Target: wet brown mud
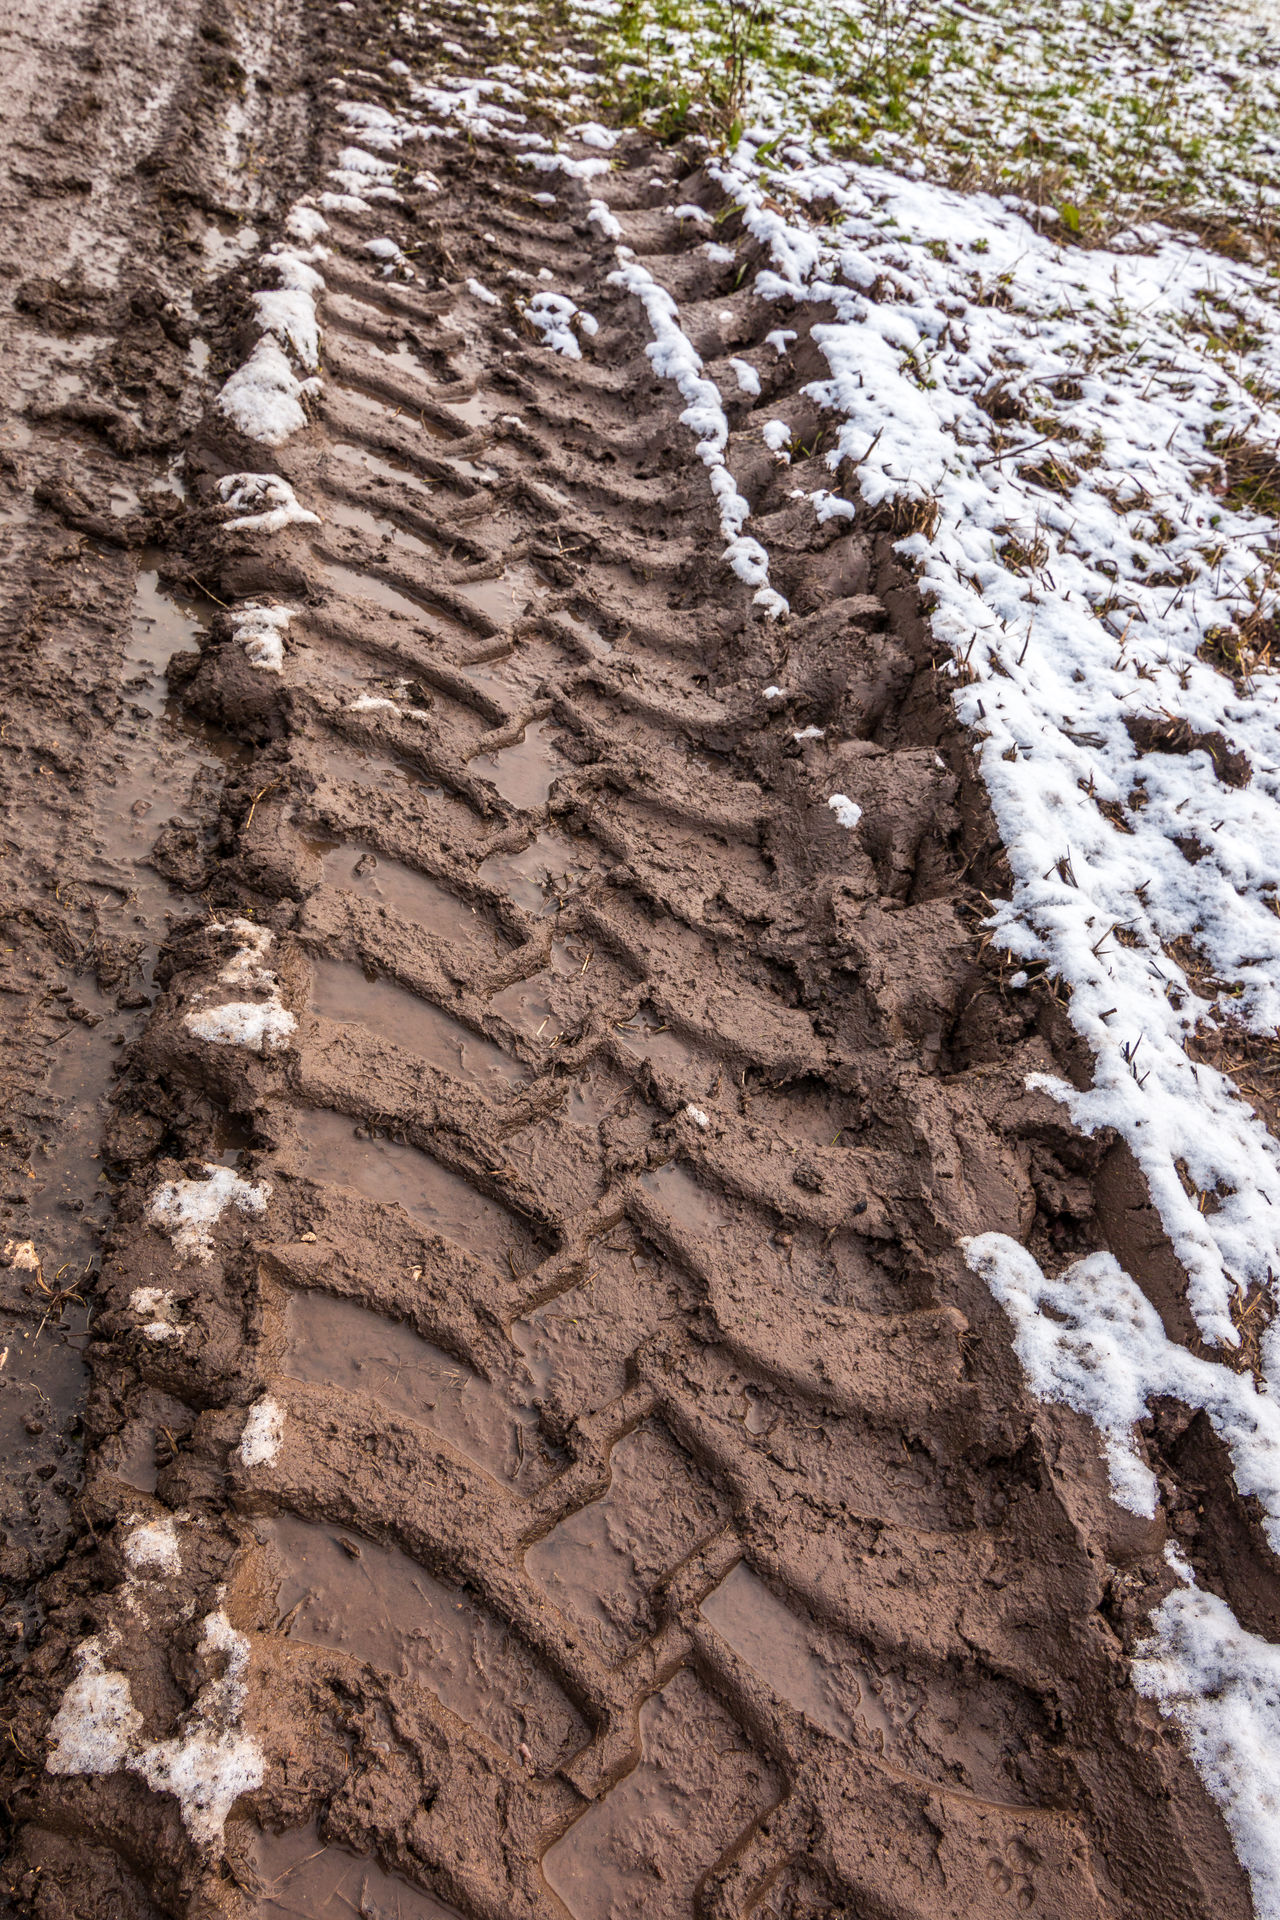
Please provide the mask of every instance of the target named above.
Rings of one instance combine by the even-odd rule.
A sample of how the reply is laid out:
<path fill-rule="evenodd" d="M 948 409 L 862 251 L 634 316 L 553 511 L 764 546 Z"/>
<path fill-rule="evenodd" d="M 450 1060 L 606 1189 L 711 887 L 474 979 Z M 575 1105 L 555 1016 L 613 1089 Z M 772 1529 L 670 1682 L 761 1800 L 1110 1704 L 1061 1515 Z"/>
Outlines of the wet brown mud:
<path fill-rule="evenodd" d="M 716 1699 L 686 1668 L 646 1701 L 639 1714 L 640 1759 L 613 1793 L 593 1807 L 544 1858 L 545 1879 L 576 1920 L 638 1920 L 646 1913 L 673 1917 L 693 1911 L 699 1886 L 722 1855 L 725 1832 L 741 1833 L 764 1815 L 780 1790 L 781 1780 L 756 1754 Z M 660 1857 L 664 1863 L 657 1883 L 650 1862 Z"/>
<path fill-rule="evenodd" d="M 515 1223 L 506 1210 L 479 1193 L 467 1181 L 412 1145 L 361 1127 L 346 1114 L 314 1109 L 296 1115 L 299 1167 L 310 1179 L 320 1183 L 353 1188 L 382 1205 L 397 1206 L 463 1245 L 498 1246 Z"/>
<path fill-rule="evenodd" d="M 332 959 L 318 959 L 314 964 L 311 1003 L 316 1012 L 338 1022 L 360 1025 L 447 1070 L 455 1077 L 495 1090 L 520 1084 L 526 1077 L 521 1065 L 430 1002 L 386 980 L 368 977 L 357 967 Z"/>
<path fill-rule="evenodd" d="M 315 1825 L 274 1834 L 263 1832 L 255 1837 L 251 1861 L 257 1884 L 257 1911 L 263 1920 L 318 1920 L 331 1914 L 357 1913 L 364 1920 L 455 1920 L 455 1910 L 381 1869 L 376 1862 L 322 1841 Z"/>
<path fill-rule="evenodd" d="M 472 772 L 491 779 L 499 794 L 512 805 L 524 809 L 538 809 L 546 804 L 553 781 L 569 766 L 549 740 L 547 723 L 539 721 L 527 727 L 518 742 L 495 753 L 475 756 L 469 763 Z"/>
<path fill-rule="evenodd" d="M 271 1566 L 267 1578 L 279 1566 L 275 1603 L 282 1630 L 299 1641 L 344 1649 L 382 1672 L 398 1675 L 427 1690 L 450 1712 L 495 1746 L 544 1774 L 586 1742 L 586 1726 L 562 1693 L 494 1617 L 461 1592 L 432 1579 L 409 1556 L 371 1541 L 284 1516 L 261 1524 L 257 1531 Z"/>
<path fill-rule="evenodd" d="M 72 915 L 67 954 L 87 961 L 91 976 L 46 995 L 64 1019 L 44 1062 L 42 1100 L 58 1118 L 12 1200 L 22 1203 L 10 1213 L 0 1318 L 0 1347 L 5 1355 L 0 1444 L 15 1502 L 6 1502 L 9 1556 L 36 1551 L 51 1517 L 79 1479 L 77 1434 L 89 1378 L 81 1357 L 87 1343 L 92 1289 L 109 1220 L 110 1189 L 104 1141 L 114 1080 L 155 996 L 157 959 L 172 926 L 189 914 L 189 903 L 151 859 L 158 842 L 208 815 L 225 768 L 247 758 L 247 751 L 230 736 L 187 713 L 167 684 L 166 669 L 174 654 L 192 648 L 207 625 L 207 609 L 161 589 L 154 552 L 140 552 L 131 601 L 122 613 L 118 716 L 95 760 L 69 864 L 54 863 L 49 886 L 57 907 Z"/>
<path fill-rule="evenodd" d="M 741 1562 L 702 1603 L 701 1611 L 734 1650 L 782 1697 L 818 1726 L 852 1746 L 868 1735 L 887 1734 L 889 1723 L 865 1676 L 847 1667 L 829 1671 L 816 1652 L 801 1622 L 745 1564 Z M 852 1690 L 856 1705 L 851 1713 L 841 1696 Z"/>
<path fill-rule="evenodd" d="M 806 495 L 826 469 L 764 462 L 756 407 L 738 399 L 728 453 L 793 614 L 774 626 L 727 569 L 705 472 L 644 352 L 650 337 L 572 180 L 548 220 L 501 149 L 444 133 L 431 149 L 439 195 L 404 180 L 374 215 L 329 209 L 324 389 L 308 428 L 268 455 L 195 406 L 165 447 L 185 449 L 192 492 L 115 565 L 118 701 L 98 829 L 135 946 L 84 994 L 85 1124 L 61 1132 L 69 1220 L 101 1271 L 62 1344 L 84 1408 L 86 1473 L 10 1695 L 11 1900 L 34 1920 L 364 1915 L 483 1920 L 819 1920 L 1000 1920 L 1012 1910 L 1100 1920 L 1246 1920 L 1249 1897 L 1220 1822 L 1185 1757 L 1128 1685 L 1128 1657 L 1169 1582 L 1162 1529 L 1116 1509 L 1092 1431 L 1027 1397 L 1002 1318 L 962 1258 L 961 1237 L 992 1228 L 1062 1250 L 1106 1243 L 1102 1144 L 1080 1141 L 1027 1075 L 1073 1072 L 1072 1046 L 1048 988 L 1012 995 L 983 955 L 978 924 L 999 863 L 910 579 L 869 524 L 817 523 Z M 660 214 L 673 194 L 718 202 L 682 156 L 626 135 L 601 190 L 699 339 L 725 274 Z M 546 267 L 602 325 L 579 363 L 529 343 L 467 285 Z M 402 102 L 409 82 L 373 51 L 393 29 L 366 1 L 310 18 L 310 78 Z M 51 1771 L 69 1688 L 100 1657 L 138 1717 L 108 1763 Z M 285 476 L 322 526 L 224 532 L 213 482 L 261 462 Z M 351 135 L 318 83 L 282 146 L 281 174 L 313 196 Z M 769 378 L 758 407 L 786 405 L 803 374 L 765 344 L 777 309 L 740 293 L 741 347 Z M 260 597 L 293 609 L 278 676 L 251 665 L 225 613 Z M 206 1823 L 155 1753 L 229 1770 L 223 1817 Z M 279 1024 L 252 1046 L 210 1037 L 201 1016 L 236 994 Z M 236 364 L 246 287 L 232 278 L 207 308 L 215 350 Z M 378 280 L 363 243 L 385 231 L 413 250 L 413 282 Z M 1253 1516 L 1232 1512 L 1244 1539 L 1260 1606 L 1273 1582 Z M 1197 1498 L 1227 1510 L 1223 1464 L 1200 1449 Z M 856 796 L 866 824 L 851 834 L 826 806 L 833 790 Z M 483 65 L 496 57 L 480 22 L 450 20 Z M 38 839 L 28 794 L 7 831 Z"/>
<path fill-rule="evenodd" d="M 532 1484 L 544 1459 L 544 1438 L 539 1428 L 532 1383 L 491 1382 L 456 1358 L 411 1331 L 351 1302 L 322 1293 L 295 1293 L 289 1299 L 287 1345 L 282 1365 L 289 1377 L 336 1386 L 351 1392 L 369 1394 L 396 1413 L 431 1428 L 499 1480 Z"/>
<path fill-rule="evenodd" d="M 423 873 L 365 847 L 344 842 L 313 841 L 312 848 L 321 858 L 324 882 L 336 888 L 346 888 L 391 907 L 406 918 L 454 942 L 493 942 L 493 927 L 480 912 Z"/>

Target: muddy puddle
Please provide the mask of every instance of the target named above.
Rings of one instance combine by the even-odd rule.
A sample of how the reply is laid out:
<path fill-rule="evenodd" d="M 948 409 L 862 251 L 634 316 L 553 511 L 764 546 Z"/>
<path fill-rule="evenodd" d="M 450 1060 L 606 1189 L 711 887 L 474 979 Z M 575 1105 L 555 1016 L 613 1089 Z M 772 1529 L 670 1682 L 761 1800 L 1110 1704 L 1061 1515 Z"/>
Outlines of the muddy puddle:
<path fill-rule="evenodd" d="M 343 462 L 362 469 L 369 474 L 400 486 L 408 485 L 410 491 L 421 491 L 425 502 L 431 486 L 430 480 L 420 475 L 408 462 L 398 461 L 385 452 L 380 453 L 355 442 L 335 441 L 328 451 Z"/>
<path fill-rule="evenodd" d="M 673 1161 L 641 1176 L 641 1185 L 658 1199 L 666 1212 L 685 1230 L 715 1234 L 728 1226 L 727 1210 L 687 1168 Z"/>
<path fill-rule="evenodd" d="M 341 792 L 344 787 L 379 787 L 393 783 L 406 784 L 425 793 L 441 794 L 443 790 L 418 769 L 407 756 L 389 750 L 363 746 L 337 735 L 331 735 L 318 745 L 315 767 L 316 774 Z"/>
<path fill-rule="evenodd" d="M 544 1774 L 586 1742 L 587 1730 L 575 1708 L 506 1625 L 463 1593 L 436 1580 L 406 1554 L 348 1531 L 282 1515 L 257 1523 L 258 1536 L 268 1552 L 276 1618 L 295 1639 L 342 1650 L 385 1673 L 409 1679 L 435 1696 L 442 1706 L 504 1752 Z"/>
<path fill-rule="evenodd" d="M 296 641 L 290 647 L 290 657 L 299 680 L 312 687 L 319 699 L 323 691 L 349 705 L 351 698 L 364 696 L 391 697 L 391 685 L 385 663 L 354 646 L 347 646 L 326 636 L 314 642 Z M 326 686 L 326 682 L 340 682 L 338 687 Z"/>
<path fill-rule="evenodd" d="M 359 1025 L 430 1062 L 434 1066 L 496 1095 L 523 1082 L 527 1076 L 521 1064 L 432 1003 L 384 978 L 369 978 L 359 966 L 324 958 L 314 960 L 311 1006 L 330 1020 Z"/>
<path fill-rule="evenodd" d="M 478 877 L 501 890 L 526 911 L 539 916 L 554 911 L 560 900 L 598 870 L 589 843 L 575 842 L 553 832 L 540 833 L 522 850 L 491 855 L 477 869 Z"/>
<path fill-rule="evenodd" d="M 570 1122 L 577 1125 L 598 1126 L 613 1115 L 643 1109 L 645 1105 L 629 1080 L 616 1074 L 597 1061 L 567 1082 L 565 1115 Z M 655 1110 L 649 1110 L 653 1119 L 658 1118 Z"/>
<path fill-rule="evenodd" d="M 72 1424 L 87 1387 L 82 1353 L 87 1341 L 87 1308 L 79 1301 L 49 1315 L 0 1312 L 0 1348 L 3 1382 L 0 1392 L 0 1441 L 8 1482 L 34 1494 L 35 1482 L 46 1487 L 58 1477 L 52 1493 L 69 1494 L 78 1476 L 78 1449 L 72 1437 Z M 12 1562 L 13 1549 L 26 1542 L 26 1530 L 16 1519 L 11 1496 L 5 1529 Z"/>
<path fill-rule="evenodd" d="M 518 1032 L 549 1045 L 559 1041 L 563 1027 L 576 1021 L 587 992 L 587 973 L 595 956 L 593 948 L 575 943 L 552 941 L 551 966 L 501 989 L 488 1000 L 490 1011 L 509 1022 Z M 592 1104 L 590 1084 L 574 1084 L 574 1095 L 583 1109 Z M 620 1090 L 621 1084 L 605 1073 L 600 1084 Z M 607 962 L 598 962 L 593 987 L 597 984 Z"/>
<path fill-rule="evenodd" d="M 316 1823 L 279 1834 L 256 1831 L 249 1854 L 258 1887 L 256 1920 L 336 1920 L 348 1920 L 353 1913 L 363 1920 L 460 1920 L 456 1910 L 388 1872 L 375 1861 L 321 1839 Z"/>
<path fill-rule="evenodd" d="M 538 596 L 549 591 L 549 585 L 526 562 L 516 561 L 505 567 L 501 573 L 491 578 L 456 583 L 458 593 L 501 626 L 506 625 L 527 611 Z"/>
<path fill-rule="evenodd" d="M 610 1484 L 604 1496 L 565 1518 L 526 1554 L 526 1566 L 561 1612 L 581 1626 L 593 1626 L 610 1655 L 621 1654 L 640 1635 L 657 1627 L 651 1602 L 662 1579 L 720 1526 L 724 1511 L 717 1497 L 700 1479 L 688 1459 L 660 1427 L 643 1426 L 617 1444 L 610 1457 Z"/>
<path fill-rule="evenodd" d="M 771 1688 L 816 1725 L 852 1746 L 858 1744 L 860 1730 L 839 1694 L 852 1688 L 865 1728 L 887 1740 L 891 1731 L 890 1721 L 864 1675 L 861 1682 L 846 1671 L 840 1693 L 832 1673 L 814 1651 L 813 1637 L 805 1625 L 749 1567 L 741 1561 L 718 1587 L 701 1602 L 701 1611 L 724 1639 Z"/>
<path fill-rule="evenodd" d="M 421 927 L 425 931 L 457 943 L 491 946 L 501 937 L 491 921 L 481 911 L 421 871 L 357 843 L 313 839 L 306 842 L 308 849 L 320 856 L 323 883 L 380 902 Z"/>
<path fill-rule="evenodd" d="M 404 343 L 392 349 L 365 339 L 360 342 L 360 352 L 370 357 L 371 363 L 380 370 L 395 371 L 407 376 L 411 382 L 432 385 L 430 374 L 412 348 Z"/>
<path fill-rule="evenodd" d="M 108 336 L 91 333 L 75 339 L 56 339 L 44 334 L 40 341 L 41 358 L 38 364 L 13 369 L 11 377 L 14 388 L 27 396 L 41 408 L 55 407 L 81 395 L 85 391 L 86 377 L 78 369 L 85 368 L 112 343 Z"/>
<path fill-rule="evenodd" d="M 419 1149 L 383 1138 L 358 1137 L 359 1123 L 342 1114 L 322 1109 L 303 1109 L 295 1117 L 300 1172 L 313 1179 L 333 1186 L 353 1188 L 371 1200 L 400 1207 L 435 1232 L 475 1250 L 494 1249 L 496 1263 L 505 1267 L 508 1250 L 525 1249 L 528 1237 L 513 1216 Z"/>
<path fill-rule="evenodd" d="M 615 643 L 606 637 L 601 628 L 588 612 L 576 606 L 569 608 L 561 608 L 557 617 L 586 644 L 590 652 L 604 656 L 612 654 L 615 650 Z"/>
<path fill-rule="evenodd" d="M 739 1726 L 689 1670 L 682 1669 L 640 1709 L 641 1761 L 601 1800 L 594 1803 L 542 1859 L 545 1880 L 577 1920 L 682 1920 L 698 1910 L 699 1884 L 718 1861 L 731 1854 L 747 1828 L 777 1802 L 782 1782 L 749 1746 Z M 657 1876 L 653 1863 L 660 1853 L 663 1871 Z"/>
<path fill-rule="evenodd" d="M 175 889 L 149 862 L 161 829 L 213 808 L 226 769 L 247 756 L 231 737 L 189 716 L 168 689 L 164 670 L 174 653 L 195 648 L 211 610 L 163 592 L 154 566 L 143 566 L 137 578 L 130 632 L 122 663 L 123 714 L 103 753 L 103 781 L 95 794 L 92 823 L 94 856 L 67 887 L 67 899 L 89 916 L 88 940 L 97 980 L 78 980 L 74 997 L 81 1014 L 54 1056 L 49 1086 L 63 1104 L 65 1148 L 48 1171 L 28 1218 L 42 1223 L 51 1254 L 59 1265 L 82 1254 L 97 1228 L 84 1222 L 102 1184 L 95 1141 L 105 1115 L 101 1105 L 122 1047 L 134 1035 L 151 1002 L 155 959 L 172 922 L 194 912 L 191 897 Z"/>
<path fill-rule="evenodd" d="M 421 411 L 411 396 L 400 405 L 392 404 L 371 385 L 366 387 L 349 374 L 340 380 L 330 380 L 329 385 L 334 393 L 340 395 L 343 402 L 386 422 L 398 422 L 410 427 L 417 426 L 438 443 L 446 443 L 453 437 L 445 426 L 428 413 Z M 371 347 L 371 343 L 361 342 L 361 352 Z"/>
<path fill-rule="evenodd" d="M 211 602 L 162 585 L 158 568 L 161 556 L 144 551 L 136 584 L 130 634 L 122 664 L 123 686 L 130 705 L 140 705 L 151 717 L 162 716 L 168 729 L 184 736 L 188 745 L 225 763 L 248 759 L 250 750 L 229 734 L 192 715 L 170 691 L 164 674 L 175 652 L 196 650 L 216 608 Z"/>
<path fill-rule="evenodd" d="M 528 630 L 505 626 L 492 636 L 486 653 L 473 649 L 462 669 L 468 680 L 508 707 L 513 707 L 542 698 L 548 687 L 563 679 L 577 664 L 577 657 L 570 649 L 552 644 L 542 632 L 532 636 Z"/>
<path fill-rule="evenodd" d="M 142 1390 L 124 1426 L 104 1446 L 101 1458 L 106 1469 L 137 1491 L 149 1494 L 155 1492 L 160 1470 L 176 1453 L 179 1440 L 189 1432 L 194 1416 L 191 1410 L 175 1397 L 148 1386 Z"/>
<path fill-rule="evenodd" d="M 411 595 L 406 589 L 392 586 L 375 574 L 356 570 L 322 554 L 316 554 L 324 581 L 334 591 L 345 598 L 370 603 L 403 620 L 434 630 L 437 637 L 456 639 L 461 634 L 469 641 L 474 637 L 470 628 L 427 599 Z"/>
<path fill-rule="evenodd" d="M 260 234 L 250 225 L 238 225 L 228 217 L 213 218 L 194 238 L 203 255 L 203 275 L 210 279 L 219 277 L 240 264 L 262 243 Z"/>
<path fill-rule="evenodd" d="M 540 974 L 511 984 L 494 995 L 489 1002 L 489 1009 L 495 1015 L 508 1021 L 514 1029 L 531 1039 L 542 1041 L 550 1046 L 560 1038 L 560 1024 L 552 1007 L 548 975 Z"/>
<path fill-rule="evenodd" d="M 521 809 L 539 809 L 545 805 L 553 783 L 569 765 L 551 743 L 552 722 L 538 721 L 529 725 L 518 742 L 493 754 L 479 754 L 468 761 L 469 770 L 479 777 L 491 780 L 503 798 Z"/>
<path fill-rule="evenodd" d="M 287 1308 L 284 1371 L 298 1380 L 369 1393 L 391 1411 L 428 1427 L 502 1482 L 528 1487 L 543 1478 L 547 1456 L 538 1435 L 532 1380 L 519 1398 L 511 1386 L 492 1383 L 406 1326 L 343 1298 L 319 1292 L 291 1294 Z"/>
<path fill-rule="evenodd" d="M 360 535 L 377 547 L 390 548 L 432 561 L 438 560 L 446 551 L 442 546 L 406 529 L 397 522 L 349 501 L 335 498 L 330 501 L 326 515 L 328 521 Z"/>
<path fill-rule="evenodd" d="M 497 397 L 478 392 L 455 401 L 442 394 L 441 398 L 451 417 L 468 432 L 477 431 L 488 424 L 492 414 L 499 404 Z"/>
<path fill-rule="evenodd" d="M 680 1033 L 648 1009 L 643 1009 L 628 1021 L 615 1027 L 615 1031 L 628 1050 L 642 1057 L 655 1067 L 683 1077 L 692 1069 L 704 1069 L 712 1064 L 706 1056 L 700 1055 Z"/>

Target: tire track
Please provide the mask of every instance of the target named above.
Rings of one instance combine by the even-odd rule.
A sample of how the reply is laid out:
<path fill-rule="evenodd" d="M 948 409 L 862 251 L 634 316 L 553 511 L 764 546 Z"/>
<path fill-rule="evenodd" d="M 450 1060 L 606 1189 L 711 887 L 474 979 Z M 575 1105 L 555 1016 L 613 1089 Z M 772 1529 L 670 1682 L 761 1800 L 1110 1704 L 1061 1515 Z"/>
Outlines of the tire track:
<path fill-rule="evenodd" d="M 440 191 L 328 219 L 323 393 L 314 425 L 279 452 L 279 469 L 320 526 L 228 534 L 210 506 L 188 516 L 188 561 L 231 608 L 177 673 L 189 707 L 254 748 L 227 782 L 209 918 L 176 934 L 127 1093 L 174 1154 L 142 1168 L 119 1209 L 97 1325 L 93 1528 L 51 1604 L 56 1630 L 21 1708 L 24 1740 L 67 1698 L 68 1653 L 97 1631 L 147 1721 L 192 1751 L 201 1622 L 219 1607 L 247 1650 L 248 1690 L 205 1737 L 224 1756 L 250 1732 L 261 1773 L 217 1848 L 193 1847 L 190 1805 L 115 1767 L 19 1779 L 25 1895 L 35 1913 L 86 1912 L 90 1877 L 126 1912 L 307 1912 L 343 1884 L 422 1914 L 575 1915 L 1248 1914 L 1239 1868 L 1192 1772 L 1126 1685 L 1125 1641 L 1166 1580 L 1159 1531 L 1117 1511 L 1083 1425 L 1025 1398 L 1000 1317 L 956 1246 L 992 1228 L 1060 1246 L 1097 1225 L 1096 1154 L 1024 1080 L 1069 1056 L 1051 995 L 1006 991 L 971 931 L 990 830 L 886 534 L 813 516 L 807 332 L 784 360 L 767 340 L 776 320 L 665 206 L 712 195 L 670 155 L 623 143 L 605 188 L 613 216 L 712 370 L 745 355 L 762 389 L 731 400 L 730 461 L 792 618 L 775 624 L 723 565 L 717 508 L 596 222 L 587 184 L 557 177 L 553 210 L 509 158 L 446 132 L 430 150 Z M 240 1176 L 270 1187 L 264 1211 L 213 1218 L 208 1259 L 184 1257 L 145 1217 L 161 1177 L 203 1206 L 217 1127 L 234 1128 Z M 600 322 L 574 361 L 533 344 L 516 295 L 484 299 L 503 265 L 550 281 Z M 242 994 L 289 1011 L 286 1045 L 226 1046 L 192 1035 L 191 1015 Z M 235 636 L 235 611 L 267 600 L 291 609 L 279 674 L 255 666 Z M 203 485 L 263 458 L 210 416 L 188 454 Z M 130 1576 L 129 1528 L 167 1515 L 183 1578 Z M 366 243 L 390 232 L 413 254 L 414 282 L 379 277 Z M 759 439 L 760 422 L 786 410 L 795 452 L 785 472 Z M 128 1431 L 154 1448 L 154 1492 L 128 1479 Z M 374 13 L 333 16 L 357 58 Z M 478 65 L 494 52 L 461 14 L 451 24 Z M 322 135 L 327 165 L 354 136 L 335 116 Z M 827 801 L 853 793 L 863 816 L 850 832 Z"/>
<path fill-rule="evenodd" d="M 236 251 L 231 218 L 271 218 L 274 168 L 243 170 L 245 142 L 266 159 L 287 150 L 300 118 L 293 85 L 247 101 L 229 98 L 242 36 L 268 64 L 295 67 L 290 10 L 254 5 L 232 20 L 217 0 L 198 6 L 12 8 L 7 17 L 0 197 L 6 228 L 0 323 L 0 533 L 7 586 L 0 635 L 7 675 L 0 764 L 6 861 L 0 897 L 6 1018 L 0 1056 L 4 1235 L 0 1235 L 4 1472 L 0 1496 L 0 1641 L 6 1678 L 19 1670 L 41 1621 L 39 1583 L 84 1528 L 79 1509 L 87 1373 L 82 1355 L 112 1187 L 104 1172 L 112 1079 L 150 1004 L 153 967 L 169 926 L 189 905 L 155 868 L 176 813 L 195 842 L 216 810 L 224 758 L 240 751 L 167 701 L 162 669 L 171 652 L 197 631 L 203 609 L 157 573 L 182 488 L 171 455 L 201 408 L 200 325 L 216 279 Z"/>

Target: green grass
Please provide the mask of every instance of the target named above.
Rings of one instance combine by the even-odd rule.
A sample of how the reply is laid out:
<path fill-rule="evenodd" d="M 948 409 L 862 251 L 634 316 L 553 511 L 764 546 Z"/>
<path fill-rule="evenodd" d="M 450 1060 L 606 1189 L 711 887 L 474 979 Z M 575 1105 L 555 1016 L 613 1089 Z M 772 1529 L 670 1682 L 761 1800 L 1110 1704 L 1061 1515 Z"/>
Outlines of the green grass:
<path fill-rule="evenodd" d="M 745 128 L 796 136 L 838 156 L 902 167 L 918 159 L 932 179 L 1012 193 L 1056 213 L 1067 233 L 1087 238 L 1151 217 L 1200 224 L 1228 253 L 1273 246 L 1280 200 L 1280 42 L 1261 33 L 1247 14 L 1218 0 L 965 0 L 826 0 L 568 0 L 564 15 L 600 59 L 599 105 L 669 141 L 698 133 L 715 146 L 730 145 Z M 554 28 L 555 12 L 525 2 L 508 11 L 536 39 Z"/>

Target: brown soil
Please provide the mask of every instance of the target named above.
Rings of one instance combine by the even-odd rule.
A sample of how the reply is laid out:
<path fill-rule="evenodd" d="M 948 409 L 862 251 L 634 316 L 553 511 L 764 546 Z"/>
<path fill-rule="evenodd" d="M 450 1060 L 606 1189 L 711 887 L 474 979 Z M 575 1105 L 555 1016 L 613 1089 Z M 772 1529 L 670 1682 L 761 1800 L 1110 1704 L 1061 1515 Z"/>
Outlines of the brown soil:
<path fill-rule="evenodd" d="M 569 182 L 544 209 L 520 169 L 459 140 L 432 149 L 443 193 L 330 224 L 323 395 L 314 424 L 273 457 L 238 440 L 201 398 L 185 300 L 222 375 L 243 356 L 246 273 L 235 264 L 234 216 L 253 217 L 261 246 L 347 141 L 323 82 L 387 41 L 378 9 L 259 7 L 236 18 L 169 7 L 158 53 L 145 15 L 85 8 L 29 53 L 63 125 L 93 64 L 170 86 L 144 156 L 88 108 L 72 146 L 90 198 L 55 169 L 59 135 L 29 113 L 7 186 L 12 270 L 31 253 L 25 221 L 79 266 L 11 300 L 4 393 L 18 451 L 0 477 L 11 579 L 3 636 L 13 690 L 3 737 L 6 1237 L 37 1246 L 5 1271 L 8 1898 L 38 1920 L 342 1914 L 591 1920 L 1043 1915 L 1245 1919 L 1249 1895 L 1219 1819 L 1174 1738 L 1128 1684 L 1128 1654 L 1168 1582 L 1164 1530 L 1117 1509 L 1089 1426 L 1027 1397 L 1003 1320 L 956 1243 L 992 1228 L 1025 1238 L 1046 1263 L 1109 1244 L 1187 1338 L 1179 1275 L 1123 1149 L 1078 1137 L 1026 1075 L 1082 1071 L 1050 990 L 1007 993 L 977 928 L 999 852 L 892 536 L 812 516 L 820 462 L 775 467 L 758 425 L 780 415 L 811 445 L 809 319 L 786 363 L 762 342 L 779 320 L 663 210 L 712 193 L 681 154 L 627 141 L 603 190 L 706 359 L 752 358 L 764 392 L 734 399 L 731 459 L 794 614 L 770 626 L 722 563 L 711 498 L 671 388 L 652 377 L 645 326 Z M 150 1742 L 191 1735 L 226 1663 L 200 1636 L 219 1607 L 250 1648 L 242 1721 L 265 1771 L 209 1846 L 135 1770 L 50 1774 L 50 1726 L 90 1635 L 108 1644 Z M 1248 1627 L 1280 1632 L 1276 1570 L 1207 1424 L 1160 1408 L 1148 1441 L 1183 1548 Z M 185 1021 L 244 944 L 232 919 L 272 930 L 269 964 L 298 1026 L 267 1056 L 195 1038 Z M 208 1259 L 186 1258 L 145 1217 L 156 1188 L 214 1163 L 272 1189 L 264 1212 L 224 1212 Z M 557 360 L 465 285 L 542 267 L 602 323 L 582 362 Z M 323 520 L 268 536 L 222 530 L 216 478 L 271 466 Z M 221 607 L 253 595 L 293 606 L 282 677 L 250 666 Z M 131 1527 L 172 1517 L 182 1576 L 140 1578 L 123 1552 Z M 384 232 L 415 248 L 412 285 L 375 277 L 363 242 Z M 279 1449 L 240 1455 L 248 1409 L 267 1397 L 282 1413 Z M 825 807 L 837 790 L 865 809 L 853 835 Z M 149 1337 L 135 1293 L 169 1296 Z M 185 492 L 151 490 L 183 452 Z"/>

